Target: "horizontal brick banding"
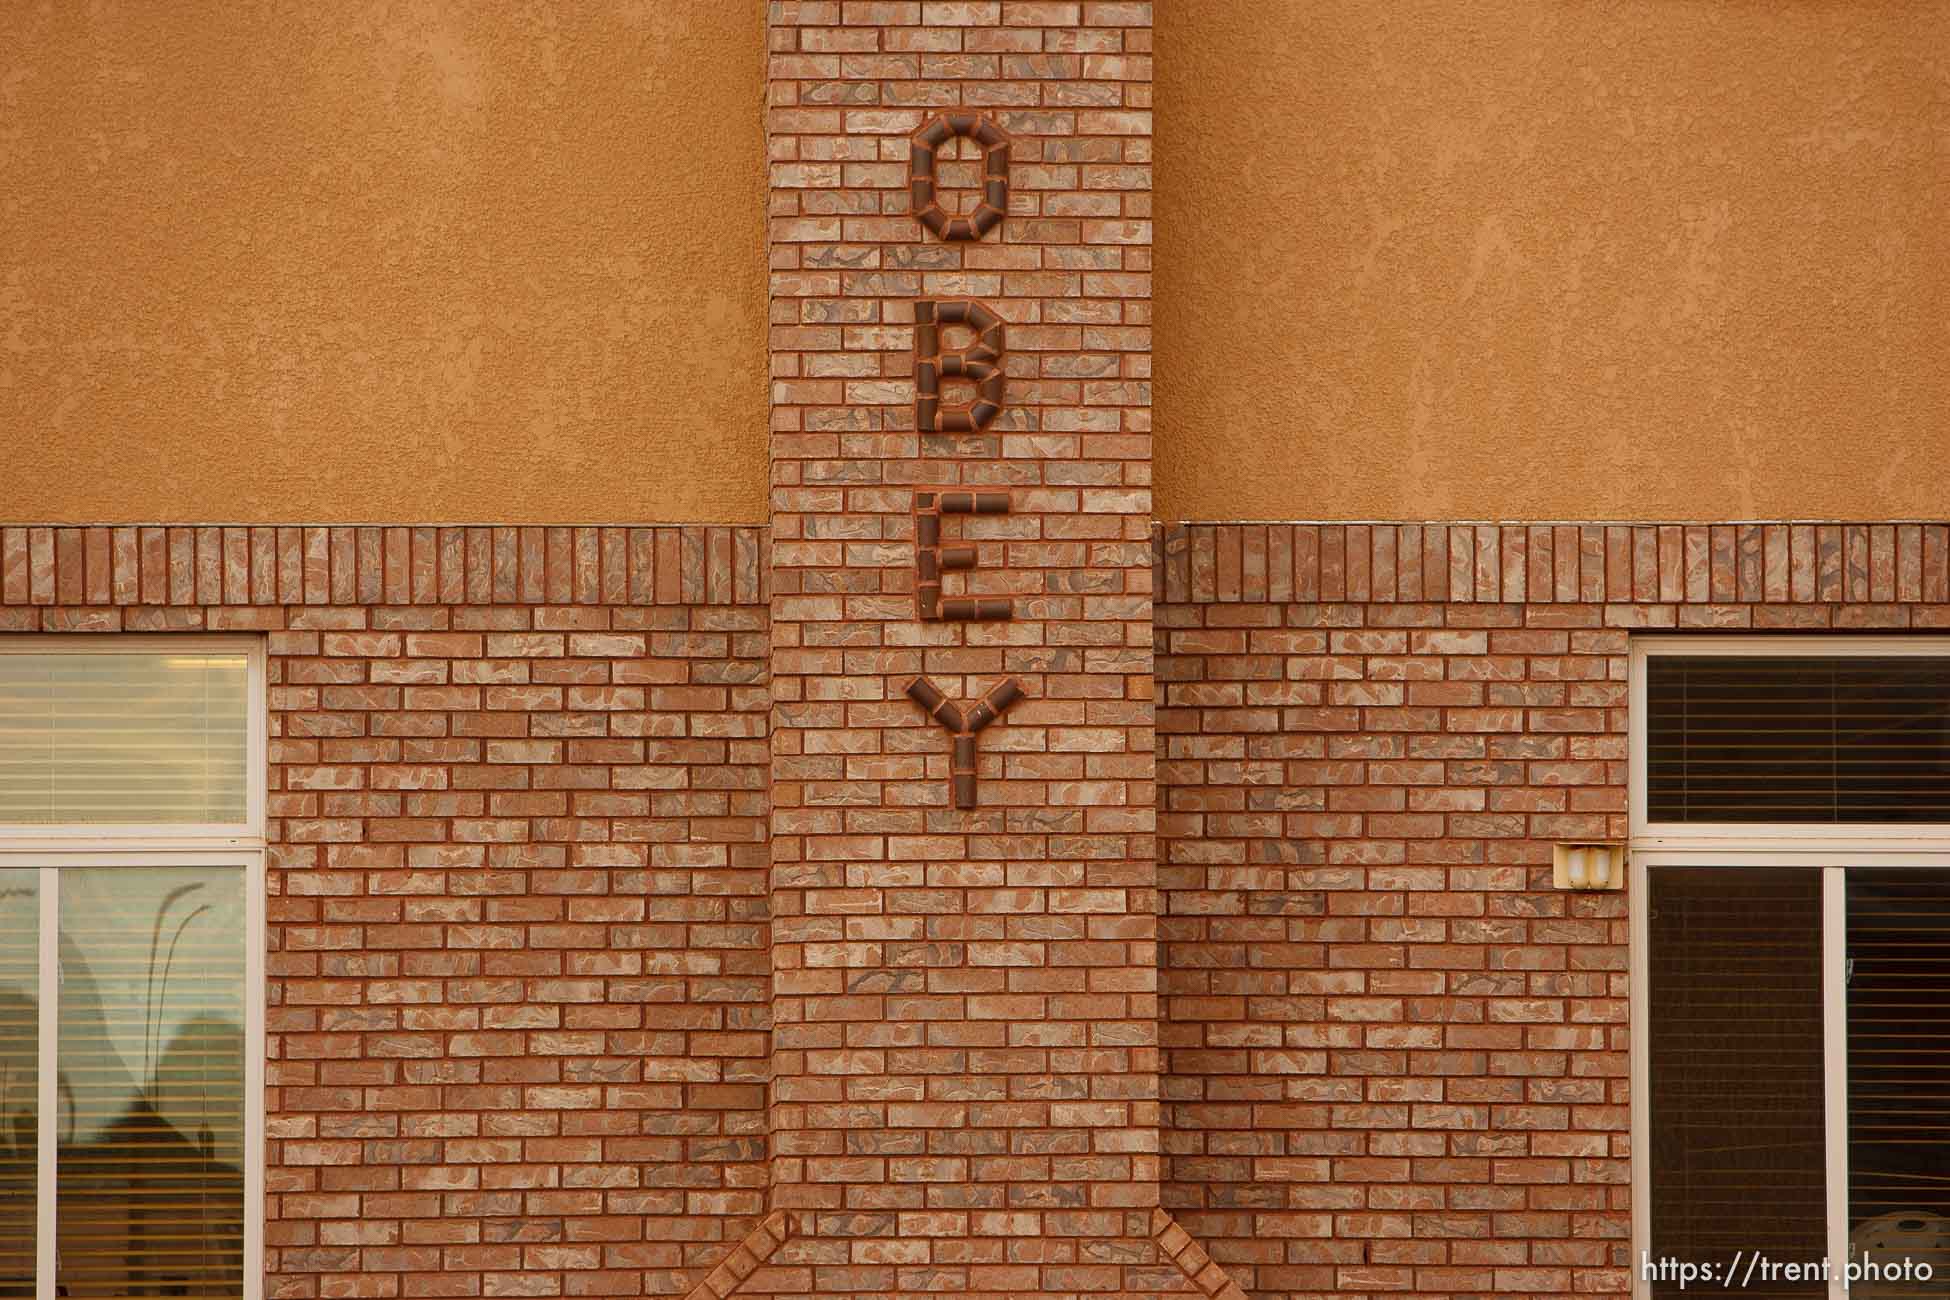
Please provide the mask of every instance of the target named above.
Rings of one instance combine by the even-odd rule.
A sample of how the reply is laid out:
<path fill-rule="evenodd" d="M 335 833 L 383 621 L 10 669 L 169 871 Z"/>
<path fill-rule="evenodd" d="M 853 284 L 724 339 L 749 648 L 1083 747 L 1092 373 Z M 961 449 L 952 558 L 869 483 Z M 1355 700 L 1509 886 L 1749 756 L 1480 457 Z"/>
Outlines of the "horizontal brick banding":
<path fill-rule="evenodd" d="M 1865 523 L 1787 522 L 1626 524 L 1258 523 L 1165 525 L 1155 534 L 1159 590 L 1169 602 L 1269 602 L 1586 604 L 1701 607 L 1673 617 L 1694 626 L 1740 625 L 1738 614 L 1709 612 L 1740 606 L 1850 605 L 1877 625 L 1902 626 L 1896 607 L 1950 604 L 1950 525 L 1932 522 Z M 1810 614 L 1776 612 L 1755 626 L 1804 626 Z"/>
<path fill-rule="evenodd" d="M 19 525 L 0 528 L 0 601 L 7 605 L 180 606 L 568 604 L 756 606 L 765 603 L 764 528 L 757 526 L 334 526 L 127 525 L 88 527 Z"/>

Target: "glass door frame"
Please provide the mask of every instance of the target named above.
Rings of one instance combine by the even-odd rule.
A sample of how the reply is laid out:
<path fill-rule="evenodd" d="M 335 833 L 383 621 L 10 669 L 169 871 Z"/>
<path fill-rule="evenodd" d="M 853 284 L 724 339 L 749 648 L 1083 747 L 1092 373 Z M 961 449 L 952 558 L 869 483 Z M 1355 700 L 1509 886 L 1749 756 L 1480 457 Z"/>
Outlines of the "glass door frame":
<path fill-rule="evenodd" d="M 36 1299 L 57 1300 L 57 1202 L 55 1194 L 59 1117 L 58 1049 L 60 1028 L 58 940 L 60 925 L 59 879 L 62 868 L 116 868 L 138 871 L 151 868 L 232 867 L 240 869 L 245 891 L 243 1060 L 244 1093 L 242 1294 L 245 1300 L 262 1300 L 265 1175 L 266 971 L 266 894 L 263 850 L 158 849 L 93 852 L 20 851 L 0 844 L 0 869 L 38 869 L 38 1058 L 37 1067 Z"/>
<path fill-rule="evenodd" d="M 1787 656 L 1950 656 L 1950 638 L 1940 634 L 1858 635 L 1782 632 L 1763 634 L 1633 634 L 1628 644 L 1628 776 L 1629 1056 L 1631 1215 L 1630 1295 L 1648 1300 L 1652 1289 L 1642 1270 L 1648 1253 L 1651 1203 L 1648 1022 L 1649 870 L 1656 867 L 1798 867 L 1822 873 L 1821 949 L 1823 1018 L 1828 1298 L 1844 1300 L 1849 1253 L 1846 968 L 1846 875 L 1849 868 L 1950 868 L 1950 824 L 1651 823 L 1646 816 L 1647 657 L 1659 655 Z"/>

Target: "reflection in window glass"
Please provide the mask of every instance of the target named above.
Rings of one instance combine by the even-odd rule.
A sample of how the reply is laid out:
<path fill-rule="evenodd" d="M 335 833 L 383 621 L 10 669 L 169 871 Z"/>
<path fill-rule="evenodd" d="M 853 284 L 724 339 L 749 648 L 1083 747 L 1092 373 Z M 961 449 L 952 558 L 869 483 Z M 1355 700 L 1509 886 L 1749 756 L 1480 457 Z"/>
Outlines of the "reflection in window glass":
<path fill-rule="evenodd" d="M 0 870 L 0 1297 L 33 1296 L 35 1292 L 38 1049 L 38 870 Z"/>
<path fill-rule="evenodd" d="M 245 885 L 240 868 L 65 868 L 60 873 L 59 1115 L 56 1190 L 61 1284 L 74 1297 L 148 1295 L 241 1296 L 244 1154 Z"/>

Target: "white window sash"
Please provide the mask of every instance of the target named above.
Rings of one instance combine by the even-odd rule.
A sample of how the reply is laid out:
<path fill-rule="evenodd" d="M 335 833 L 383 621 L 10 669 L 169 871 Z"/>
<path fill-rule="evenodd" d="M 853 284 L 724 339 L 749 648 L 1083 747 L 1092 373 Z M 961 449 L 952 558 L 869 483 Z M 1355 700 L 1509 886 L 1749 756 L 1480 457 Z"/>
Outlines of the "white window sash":
<path fill-rule="evenodd" d="M 1822 959 L 1824 1124 L 1826 1168 L 1827 1256 L 1830 1262 L 1829 1296 L 1842 1297 L 1846 1291 L 1845 1271 L 1849 1260 L 1848 1198 L 1848 1095 L 1846 985 L 1846 867 L 1826 866 L 1822 871 Z"/>
<path fill-rule="evenodd" d="M 37 1080 L 38 1084 L 36 1204 L 36 1298 L 46 1300 L 53 1295 L 57 1270 L 57 1204 L 53 1189 L 58 1147 L 59 962 L 58 957 L 59 898 L 52 872 L 38 872 L 36 877 L 39 923 L 36 936 L 39 983 Z M 50 934 L 58 937 L 52 942 L 56 952 L 50 954 Z M 6 865 L 7 857 L 0 854 L 0 865 Z"/>

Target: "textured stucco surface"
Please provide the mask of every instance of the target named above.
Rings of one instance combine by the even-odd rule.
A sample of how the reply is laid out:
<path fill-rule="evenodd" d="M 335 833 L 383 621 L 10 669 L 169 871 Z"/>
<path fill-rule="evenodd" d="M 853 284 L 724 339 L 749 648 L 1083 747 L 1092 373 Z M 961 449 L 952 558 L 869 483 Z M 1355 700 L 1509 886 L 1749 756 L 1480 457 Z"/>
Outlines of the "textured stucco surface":
<path fill-rule="evenodd" d="M 1941 513 L 1950 392 L 1950 5 L 1659 0 L 1565 5 L 1505 0 L 1303 4 L 1292 0 L 1162 0 L 1158 7 L 1157 514 L 1166 518 L 1922 516 Z"/>
<path fill-rule="evenodd" d="M 23 2 L 0 5 L 0 408 L 5 516 L 49 520 L 760 520 L 765 509 L 763 5 L 712 0 L 411 0 L 319 4 L 262 0 Z"/>

